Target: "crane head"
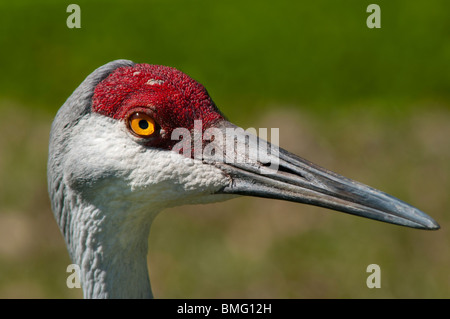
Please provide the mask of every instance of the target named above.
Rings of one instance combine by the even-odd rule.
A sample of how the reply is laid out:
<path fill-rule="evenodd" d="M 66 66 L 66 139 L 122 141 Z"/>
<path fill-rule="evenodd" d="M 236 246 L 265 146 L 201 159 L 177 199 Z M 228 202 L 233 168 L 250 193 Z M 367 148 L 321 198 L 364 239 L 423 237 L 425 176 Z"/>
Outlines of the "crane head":
<path fill-rule="evenodd" d="M 65 194 L 63 189 L 69 190 L 93 206 L 123 208 L 123 211 L 133 211 L 133 219 L 140 220 L 139 214 L 182 204 L 218 201 L 241 195 L 285 200 L 314 205 L 381 221 L 421 229 L 438 229 L 439 225 L 430 217 L 416 208 L 387 194 L 322 168 L 258 137 L 251 136 L 228 121 L 218 109 L 203 86 L 185 74 L 173 68 L 146 64 L 138 64 L 125 60 L 117 60 L 109 63 L 93 72 L 70 97 L 59 111 L 52 126 L 48 169 L 49 189 L 56 218 L 63 228 L 68 218 L 62 215 Z"/>

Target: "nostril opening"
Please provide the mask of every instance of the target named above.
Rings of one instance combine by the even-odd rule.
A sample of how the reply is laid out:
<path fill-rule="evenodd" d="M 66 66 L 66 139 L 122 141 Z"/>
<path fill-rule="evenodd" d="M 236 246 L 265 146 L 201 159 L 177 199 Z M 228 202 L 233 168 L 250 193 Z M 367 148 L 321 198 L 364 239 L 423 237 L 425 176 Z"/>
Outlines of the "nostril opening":
<path fill-rule="evenodd" d="M 305 176 L 307 175 L 299 169 L 298 170 L 294 170 L 288 167 L 283 165 L 279 165 L 277 169 L 277 172 L 285 173 L 285 175 L 295 175 L 296 177 L 300 177 L 307 180 L 309 179 Z M 270 161 L 269 163 L 262 163 L 262 166 L 266 167 L 270 167 L 271 165 Z"/>

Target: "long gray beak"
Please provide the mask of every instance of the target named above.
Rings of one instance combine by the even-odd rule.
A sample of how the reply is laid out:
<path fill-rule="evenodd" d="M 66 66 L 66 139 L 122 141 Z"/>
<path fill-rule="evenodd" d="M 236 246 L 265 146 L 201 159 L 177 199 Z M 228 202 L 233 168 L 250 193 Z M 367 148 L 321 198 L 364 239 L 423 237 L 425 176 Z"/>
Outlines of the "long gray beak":
<path fill-rule="evenodd" d="M 219 142 L 220 138 L 213 138 L 210 146 L 203 156 L 203 160 L 218 167 L 230 177 L 231 183 L 219 192 L 225 194 L 235 194 L 285 200 L 313 205 L 385 222 L 419 229 L 434 230 L 441 228 L 436 221 L 418 209 L 390 195 L 320 167 L 285 150 L 281 149 L 258 137 L 252 136 L 227 121 L 223 121 L 217 128 L 224 138 Z M 228 139 L 225 147 L 223 143 Z M 229 141 L 234 141 L 230 146 Z"/>

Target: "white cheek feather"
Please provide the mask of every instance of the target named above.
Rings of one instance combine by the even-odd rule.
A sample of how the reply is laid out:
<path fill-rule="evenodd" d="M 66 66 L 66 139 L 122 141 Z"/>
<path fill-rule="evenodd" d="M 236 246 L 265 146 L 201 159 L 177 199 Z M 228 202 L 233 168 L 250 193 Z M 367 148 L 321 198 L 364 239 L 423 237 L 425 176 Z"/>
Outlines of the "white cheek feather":
<path fill-rule="evenodd" d="M 105 200 L 112 200 L 114 196 L 122 200 L 127 198 L 136 202 L 169 205 L 188 203 L 193 199 L 197 202 L 199 197 L 207 196 L 229 184 L 229 179 L 222 171 L 215 167 L 183 156 L 171 151 L 151 148 L 140 144 L 128 130 L 122 121 L 96 114 L 81 119 L 76 128 L 77 132 L 73 132 L 66 163 L 67 181 L 74 189 L 89 191 L 101 187 L 104 191 Z"/>
<path fill-rule="evenodd" d="M 228 199 L 235 196 L 212 194 L 230 183 L 229 178 L 218 168 L 183 156 L 172 151 L 156 149 L 142 145 L 137 138 L 129 132 L 124 122 L 96 114 L 91 114 L 82 118 L 73 129 L 64 158 L 61 162 L 63 184 L 66 186 L 62 217 L 58 219 L 68 241 L 68 248 L 75 264 L 80 265 L 83 289 L 86 297 L 106 298 L 131 297 L 152 297 L 147 268 L 147 244 L 150 227 L 155 215 L 164 208 L 184 204 L 208 202 Z"/>

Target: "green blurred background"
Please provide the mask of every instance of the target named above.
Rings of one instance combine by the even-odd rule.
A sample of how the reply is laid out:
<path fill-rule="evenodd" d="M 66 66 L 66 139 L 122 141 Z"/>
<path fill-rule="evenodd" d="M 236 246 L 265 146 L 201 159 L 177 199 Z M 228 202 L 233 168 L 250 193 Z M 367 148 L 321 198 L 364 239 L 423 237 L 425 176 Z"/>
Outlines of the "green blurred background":
<path fill-rule="evenodd" d="M 76 1 L 81 8 L 81 29 L 67 29 L 67 1 L 17 1 L 0 2 L 0 261 L 0 298 L 80 298 L 81 290 L 66 288 L 66 267 L 70 263 L 63 239 L 51 213 L 46 186 L 46 165 L 48 134 L 53 116 L 71 93 L 94 68 L 118 58 L 177 67 L 205 85 L 216 103 L 230 120 L 243 127 L 279 127 L 281 146 L 323 166 L 392 194 L 418 207 L 436 219 L 443 227 L 436 232 L 419 231 L 358 218 L 315 207 L 262 199 L 241 198 L 223 203 L 168 209 L 156 218 L 151 230 L 149 255 L 150 273 L 155 297 L 163 298 L 450 298 L 450 214 L 450 2 L 446 0 L 410 1 L 402 0 L 378 1 L 347 0 L 285 1 Z M 366 267 L 373 262 L 381 266 L 381 289 L 368 289 Z M 381 6 L 381 29 L 368 29 L 366 7 L 374 2 Z"/>

